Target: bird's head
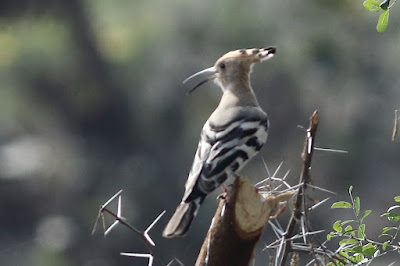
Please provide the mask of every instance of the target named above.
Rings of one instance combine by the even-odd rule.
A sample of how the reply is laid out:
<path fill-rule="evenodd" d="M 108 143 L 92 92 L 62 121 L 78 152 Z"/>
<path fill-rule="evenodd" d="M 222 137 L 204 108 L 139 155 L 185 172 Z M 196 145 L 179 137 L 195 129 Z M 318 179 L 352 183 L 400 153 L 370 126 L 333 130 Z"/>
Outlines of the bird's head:
<path fill-rule="evenodd" d="M 242 49 L 229 52 L 218 59 L 214 66 L 203 70 L 194 74 L 185 80 L 184 83 L 194 80 L 198 80 L 190 90 L 189 93 L 208 81 L 213 80 L 224 90 L 231 82 L 247 82 L 250 73 L 253 65 L 255 63 L 264 61 L 273 57 L 276 52 L 276 48 L 272 47 L 259 49 L 255 48 L 249 49 Z"/>

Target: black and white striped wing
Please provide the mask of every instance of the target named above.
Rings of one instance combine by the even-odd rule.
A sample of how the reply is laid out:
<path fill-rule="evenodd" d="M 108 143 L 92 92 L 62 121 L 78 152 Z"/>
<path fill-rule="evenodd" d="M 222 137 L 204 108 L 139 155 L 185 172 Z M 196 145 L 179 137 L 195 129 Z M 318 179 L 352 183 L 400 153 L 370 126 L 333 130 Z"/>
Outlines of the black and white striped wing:
<path fill-rule="evenodd" d="M 246 162 L 258 152 L 267 139 L 268 121 L 266 114 L 262 111 L 253 113 L 251 116 L 247 115 L 239 114 L 228 122 L 223 125 L 216 125 L 209 121 L 207 121 L 203 128 L 198 148 L 192 168 L 186 186 L 184 200 L 188 202 L 200 196 L 210 193 L 224 182 L 228 176 L 237 171 L 244 166 Z"/>
<path fill-rule="evenodd" d="M 209 130 L 209 121 L 207 121 L 203 127 L 197 149 L 192 166 L 192 167 L 185 185 L 185 192 L 182 201 L 187 201 L 189 195 L 191 199 L 196 198 L 192 195 L 197 195 L 204 194 L 195 187 L 202 171 L 204 165 L 209 156 L 210 152 L 215 141 L 215 133 Z"/>

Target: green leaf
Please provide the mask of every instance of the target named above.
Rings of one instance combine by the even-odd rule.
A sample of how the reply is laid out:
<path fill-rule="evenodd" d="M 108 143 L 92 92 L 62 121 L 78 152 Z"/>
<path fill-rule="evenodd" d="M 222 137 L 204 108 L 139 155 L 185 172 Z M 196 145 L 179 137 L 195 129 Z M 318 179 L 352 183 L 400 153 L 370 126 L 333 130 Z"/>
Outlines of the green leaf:
<path fill-rule="evenodd" d="M 327 235 L 327 239 L 329 242 L 332 238 L 337 236 L 335 232 L 331 232 Z"/>
<path fill-rule="evenodd" d="M 382 216 L 386 217 L 389 221 L 392 221 L 396 222 L 400 220 L 400 215 L 396 214 L 397 213 L 387 212 L 389 213 L 385 213 L 380 216 Z"/>
<path fill-rule="evenodd" d="M 357 196 L 354 200 L 354 209 L 357 217 L 358 217 L 360 210 L 360 198 L 358 197 Z"/>
<path fill-rule="evenodd" d="M 382 246 L 383 251 L 386 251 L 387 245 L 391 242 L 389 240 L 385 242 L 384 242 Z"/>
<path fill-rule="evenodd" d="M 365 218 L 373 211 L 370 210 L 366 210 L 363 214 L 360 220 L 361 224 Z"/>
<path fill-rule="evenodd" d="M 339 208 L 352 208 L 352 205 L 348 202 L 344 201 L 340 201 L 335 203 L 331 206 L 332 209 Z"/>
<path fill-rule="evenodd" d="M 343 226 L 349 223 L 355 222 L 355 220 L 347 220 L 345 221 L 344 221 L 340 224 Z"/>
<path fill-rule="evenodd" d="M 362 251 L 363 254 L 367 256 L 372 257 L 376 251 L 376 248 L 370 243 L 366 244 L 368 245 L 363 246 Z"/>
<path fill-rule="evenodd" d="M 359 242 L 358 240 L 354 239 L 344 239 L 340 241 L 339 244 L 339 245 L 348 244 L 358 244 Z"/>
<path fill-rule="evenodd" d="M 368 10 L 372 12 L 376 12 L 380 10 L 381 9 L 380 6 L 380 2 L 377 0 L 367 0 L 363 2 L 363 6 Z"/>
<path fill-rule="evenodd" d="M 395 202 L 400 202 L 400 196 L 395 196 L 397 197 L 394 197 Z"/>
<path fill-rule="evenodd" d="M 355 253 L 362 253 L 363 248 L 361 246 L 357 246 L 355 247 L 351 250 Z"/>
<path fill-rule="evenodd" d="M 395 230 L 398 228 L 396 227 L 384 227 L 382 230 L 381 234 L 383 234 L 391 230 Z"/>
<path fill-rule="evenodd" d="M 384 0 L 384 1 L 380 3 L 379 7 L 383 9 L 383 10 L 387 10 L 389 6 L 390 2 L 390 0 Z"/>
<path fill-rule="evenodd" d="M 359 254 L 352 256 L 348 259 L 350 259 L 355 262 L 358 262 L 358 265 L 362 264 L 362 263 L 365 259 L 363 255 L 364 254 Z"/>
<path fill-rule="evenodd" d="M 345 232 L 349 232 L 353 230 L 352 226 L 350 225 L 349 225 L 345 227 Z"/>
<path fill-rule="evenodd" d="M 340 220 L 336 221 L 333 225 L 333 229 L 337 232 L 339 232 L 339 233 L 343 231 L 343 229 L 341 225 L 341 221 Z"/>
<path fill-rule="evenodd" d="M 382 12 L 380 16 L 379 17 L 378 22 L 376 28 L 379 33 L 381 33 L 385 32 L 388 25 L 389 15 L 389 9 L 385 10 L 387 11 Z"/>
<path fill-rule="evenodd" d="M 365 224 L 361 224 L 358 229 L 357 234 L 358 238 L 364 239 L 365 237 Z"/>
<path fill-rule="evenodd" d="M 349 258 L 349 256 L 347 252 L 343 250 L 339 252 L 340 255 L 345 258 Z"/>

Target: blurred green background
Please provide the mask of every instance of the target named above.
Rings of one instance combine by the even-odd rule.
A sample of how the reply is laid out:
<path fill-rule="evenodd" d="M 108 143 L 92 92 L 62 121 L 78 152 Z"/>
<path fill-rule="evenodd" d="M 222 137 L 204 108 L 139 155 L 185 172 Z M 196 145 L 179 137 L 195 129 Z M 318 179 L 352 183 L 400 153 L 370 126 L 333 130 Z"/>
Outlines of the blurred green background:
<path fill-rule="evenodd" d="M 0 2 L 0 265 L 85 265 L 147 265 L 146 260 L 119 256 L 120 252 L 147 252 L 142 240 L 125 228 L 119 227 L 104 239 L 100 228 L 94 236 L 90 235 L 100 205 L 119 190 L 123 189 L 123 214 L 137 229 L 145 229 L 163 209 L 168 211 L 150 233 L 156 244 L 155 253 L 166 263 L 175 257 L 187 265 L 193 265 L 216 206 L 215 193 L 206 200 L 188 235 L 184 238 L 168 240 L 160 236 L 163 227 L 181 198 L 202 125 L 216 106 L 222 93 L 211 82 L 187 97 L 182 82 L 188 76 L 214 64 L 215 60 L 228 51 L 239 48 L 276 46 L 279 50 L 275 58 L 254 68 L 252 83 L 261 105 L 269 113 L 271 127 L 268 142 L 261 153 L 272 172 L 282 160 L 284 171 L 291 169 L 288 179 L 293 185 L 297 181 L 301 167 L 300 155 L 305 134 L 297 125 L 308 126 L 308 118 L 315 109 L 319 110 L 321 119 L 316 146 L 347 150 L 348 154 L 316 152 L 312 171 L 314 184 L 336 191 L 338 195 L 312 215 L 314 229 L 330 229 L 333 220 L 343 218 L 345 212 L 328 208 L 334 200 L 346 199 L 349 185 L 355 185 L 355 194 L 361 197 L 362 207 L 374 210 L 367 222 L 382 228 L 385 220 L 379 217 L 399 193 L 400 141 L 390 142 L 395 111 L 400 106 L 400 31 L 400 12 L 395 4 L 386 34 L 378 34 L 375 29 L 377 17 L 363 8 L 362 1 L 342 1 L 332 0 L 306 1 L 250 0 L 186 1 L 182 0 L 88 1 L 9 0 Z M 260 156 L 256 156 L 242 172 L 256 182 L 267 176 Z M 258 251 L 257 265 L 267 265 L 268 252 Z M 274 238 L 266 235 L 260 244 L 260 250 Z M 374 228 L 366 228 L 375 236 Z"/>

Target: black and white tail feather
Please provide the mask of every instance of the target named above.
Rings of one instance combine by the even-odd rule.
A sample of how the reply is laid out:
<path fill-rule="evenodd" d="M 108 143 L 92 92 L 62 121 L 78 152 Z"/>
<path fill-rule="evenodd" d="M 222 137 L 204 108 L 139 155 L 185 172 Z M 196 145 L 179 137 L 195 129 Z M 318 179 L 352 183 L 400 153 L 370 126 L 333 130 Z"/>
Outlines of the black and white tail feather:
<path fill-rule="evenodd" d="M 215 79 L 224 92 L 219 105 L 207 121 L 203 127 L 194 161 L 185 186 L 185 192 L 181 202 L 162 233 L 164 237 L 171 237 L 182 236 L 186 233 L 206 196 L 218 187 L 230 176 L 241 169 L 249 159 L 256 155 L 266 141 L 267 137 L 268 123 L 267 115 L 260 107 L 248 81 L 251 66 L 256 62 L 262 61 L 272 56 L 276 52 L 275 48 L 266 48 L 262 49 L 255 49 L 239 50 L 228 53 L 218 60 L 215 66 L 199 73 L 203 74 L 208 71 L 210 76 L 206 80 Z"/>

